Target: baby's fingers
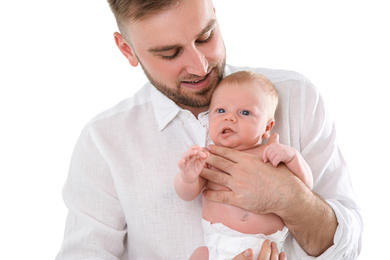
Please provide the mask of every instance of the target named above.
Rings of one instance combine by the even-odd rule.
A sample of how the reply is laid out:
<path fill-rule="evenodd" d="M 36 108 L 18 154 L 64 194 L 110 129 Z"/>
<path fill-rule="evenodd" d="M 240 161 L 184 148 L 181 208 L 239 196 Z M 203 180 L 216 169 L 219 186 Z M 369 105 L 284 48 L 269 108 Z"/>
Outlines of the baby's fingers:
<path fill-rule="evenodd" d="M 186 160 L 188 160 L 192 158 L 190 157 L 196 156 L 198 154 L 199 150 L 191 149 L 187 151 L 183 154 L 182 158 Z"/>
<path fill-rule="evenodd" d="M 263 151 L 263 156 L 262 158 L 265 164 L 266 163 L 268 162 L 268 156 L 269 146 L 267 146 Z"/>

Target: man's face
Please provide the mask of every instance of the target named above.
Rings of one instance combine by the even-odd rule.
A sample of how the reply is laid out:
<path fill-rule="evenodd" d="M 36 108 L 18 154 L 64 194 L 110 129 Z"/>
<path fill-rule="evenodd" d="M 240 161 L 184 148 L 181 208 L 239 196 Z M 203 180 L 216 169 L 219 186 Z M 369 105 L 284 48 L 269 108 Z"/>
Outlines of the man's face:
<path fill-rule="evenodd" d="M 148 16 L 140 21 L 130 24 L 129 29 L 130 34 L 131 48 L 138 63 L 139 62 L 148 78 L 154 86 L 180 106 L 187 109 L 198 108 L 207 109 L 212 93 L 223 75 L 226 56 L 225 49 L 213 6 L 211 0 L 192 0 L 182 2 L 177 6 L 158 14 Z"/>

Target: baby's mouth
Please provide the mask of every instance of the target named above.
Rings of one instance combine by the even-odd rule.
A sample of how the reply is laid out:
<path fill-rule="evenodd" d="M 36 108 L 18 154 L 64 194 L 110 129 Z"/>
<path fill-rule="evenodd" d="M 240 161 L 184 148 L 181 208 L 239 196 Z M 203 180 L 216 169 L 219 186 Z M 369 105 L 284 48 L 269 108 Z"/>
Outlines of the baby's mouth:
<path fill-rule="evenodd" d="M 221 131 L 223 135 L 228 135 L 234 133 L 234 132 L 231 128 L 225 127 L 227 128 L 223 128 L 222 131 Z"/>

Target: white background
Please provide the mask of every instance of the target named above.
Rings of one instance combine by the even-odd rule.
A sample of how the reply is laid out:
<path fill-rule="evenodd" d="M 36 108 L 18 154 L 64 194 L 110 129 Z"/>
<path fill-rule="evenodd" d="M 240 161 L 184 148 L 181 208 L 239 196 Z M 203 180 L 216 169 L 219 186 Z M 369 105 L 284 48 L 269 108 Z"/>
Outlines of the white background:
<path fill-rule="evenodd" d="M 53 259 L 60 248 L 67 211 L 62 201 L 61 190 L 66 178 L 71 154 L 75 143 L 82 128 L 93 116 L 132 95 L 145 81 L 141 68 L 132 68 L 116 48 L 113 37 L 117 26 L 105 0 L 32 1 L 21 0 L 17 1 L 1 1 L 0 6 L 0 132 L 0 209 L 0 234 L 1 242 L 0 259 Z M 326 1 L 308 0 L 242 1 L 214 0 L 227 50 L 229 64 L 296 70 L 304 74 L 320 89 L 330 110 L 335 118 L 340 145 L 351 172 L 351 178 L 361 203 L 365 223 L 363 249 L 360 259 L 379 259 L 387 255 L 390 212 L 387 208 L 390 195 L 388 182 L 389 168 L 389 120 L 390 104 L 389 96 L 390 45 L 389 34 L 390 18 L 386 1 L 374 0 L 330 0 Z"/>

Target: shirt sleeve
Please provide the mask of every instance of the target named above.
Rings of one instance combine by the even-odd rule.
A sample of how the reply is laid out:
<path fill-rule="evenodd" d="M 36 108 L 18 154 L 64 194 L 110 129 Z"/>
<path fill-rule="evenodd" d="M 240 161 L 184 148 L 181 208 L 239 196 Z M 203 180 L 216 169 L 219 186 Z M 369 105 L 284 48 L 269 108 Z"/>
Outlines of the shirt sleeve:
<path fill-rule="evenodd" d="M 111 175 L 109 166 L 94 140 L 92 131 L 87 127 L 82 133 L 76 145 L 72 158 L 68 177 L 63 190 L 63 196 L 65 203 L 69 210 L 67 218 L 63 243 L 61 249 L 56 258 L 58 260 L 73 259 L 125 259 L 125 247 L 124 243 L 127 231 L 125 219 L 119 202 Z"/>
<path fill-rule="evenodd" d="M 318 259 L 356 259 L 360 253 L 363 222 L 358 201 L 352 187 L 347 166 L 343 158 L 336 141 L 336 130 L 330 115 L 326 109 L 322 98 L 314 86 L 307 80 L 305 80 L 305 86 L 300 89 L 301 106 L 300 132 L 300 150 L 302 155 L 310 166 L 312 170 L 314 182 L 313 191 L 322 197 L 333 209 L 337 218 L 338 225 L 334 239 L 334 245 L 322 254 Z M 296 241 L 293 241 L 295 253 L 299 259 L 313 259 L 313 257 L 309 257 L 298 245 Z"/>

